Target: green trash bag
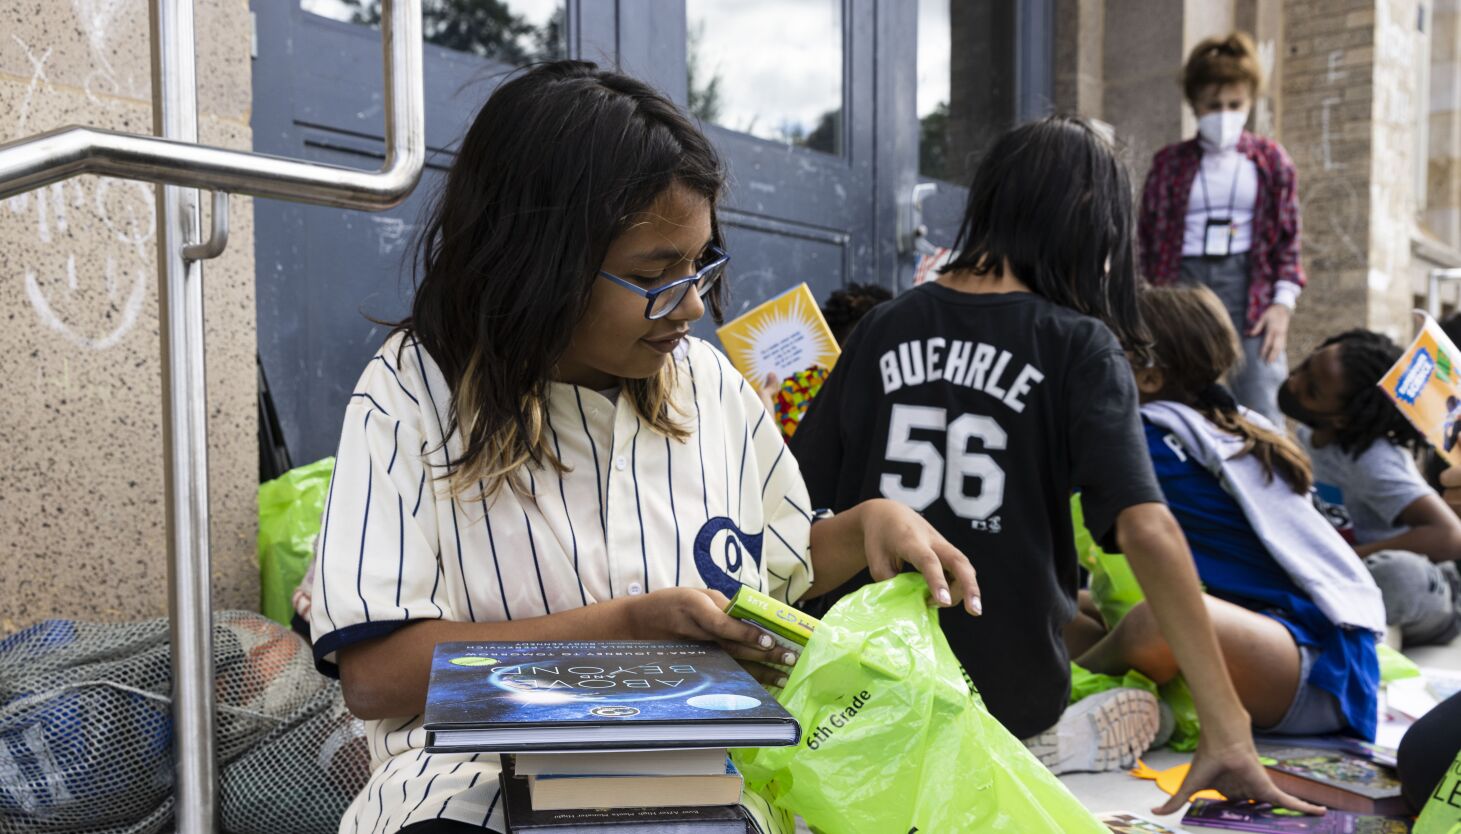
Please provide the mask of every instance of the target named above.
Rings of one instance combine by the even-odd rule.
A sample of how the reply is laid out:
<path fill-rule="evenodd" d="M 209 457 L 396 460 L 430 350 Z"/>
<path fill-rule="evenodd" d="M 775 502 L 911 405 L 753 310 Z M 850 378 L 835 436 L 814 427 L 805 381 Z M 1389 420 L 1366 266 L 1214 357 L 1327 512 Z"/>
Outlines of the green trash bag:
<path fill-rule="evenodd" d="M 260 574 L 260 611 L 266 616 L 286 626 L 290 624 L 293 616 L 292 593 L 304 576 L 314 556 L 314 544 L 322 523 L 323 511 L 335 459 L 331 457 L 289 471 L 274 480 L 261 484 L 258 491 L 259 523 L 257 551 Z"/>
<path fill-rule="evenodd" d="M 1113 628 L 1131 609 L 1144 600 L 1144 594 L 1125 556 L 1106 552 L 1096 543 L 1084 524 L 1082 508 L 1077 494 L 1071 496 L 1071 506 L 1077 555 L 1091 575 L 1089 588 L 1092 599 L 1108 628 Z M 1175 728 L 1167 746 L 1179 752 L 1191 752 L 1196 749 L 1201 731 L 1195 705 L 1184 678 L 1180 676 L 1157 688 L 1114 677 L 1091 673 L 1072 664 L 1073 671 L 1079 669 L 1073 676 L 1072 703 L 1097 692 L 1123 686 L 1134 686 L 1154 691 L 1173 712 Z M 1128 680 L 1133 674 L 1150 685 L 1150 680 L 1133 671 L 1127 675 Z"/>
<path fill-rule="evenodd" d="M 1419 667 L 1414 661 L 1382 642 L 1377 644 L 1377 654 L 1382 685 L 1403 679 L 1420 677 L 1422 673 Z"/>
<path fill-rule="evenodd" d="M 1084 523 L 1083 512 L 1078 495 L 1071 495 L 1071 510 L 1075 535 L 1075 546 L 1079 560 L 1091 575 L 1089 588 L 1092 598 L 1108 627 L 1113 627 L 1136 605 L 1145 598 L 1140 586 L 1124 555 L 1107 553 L 1094 540 Z"/>
<path fill-rule="evenodd" d="M 1413 834 L 1461 834 L 1461 755 L 1458 755 L 1430 796 L 1415 825 Z"/>
<path fill-rule="evenodd" d="M 1085 832 L 1101 834 L 1107 831 L 1029 751 L 988 713 L 980 698 L 968 686 L 940 628 L 937 610 L 927 605 L 927 586 L 919 574 L 904 574 L 889 581 L 868 585 L 843 599 L 824 617 L 781 692 L 780 701 L 802 726 L 803 738 L 798 746 L 737 751 L 735 760 L 747 783 L 780 808 L 800 815 L 820 834 L 882 834 L 912 832 Z"/>

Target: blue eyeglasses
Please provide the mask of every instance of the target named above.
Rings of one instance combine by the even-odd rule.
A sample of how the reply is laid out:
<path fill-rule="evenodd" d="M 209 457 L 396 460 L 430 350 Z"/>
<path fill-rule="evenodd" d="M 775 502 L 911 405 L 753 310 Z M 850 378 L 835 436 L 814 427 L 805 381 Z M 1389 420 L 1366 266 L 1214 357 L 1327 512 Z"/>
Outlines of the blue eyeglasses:
<path fill-rule="evenodd" d="M 694 274 L 651 290 L 647 290 L 607 271 L 600 270 L 599 275 L 647 299 L 645 314 L 646 319 L 657 320 L 665 317 L 678 307 L 688 294 L 689 290 L 694 286 L 699 297 L 704 298 L 723 275 L 730 256 L 721 248 L 711 245 L 697 262 L 697 269 Z"/>

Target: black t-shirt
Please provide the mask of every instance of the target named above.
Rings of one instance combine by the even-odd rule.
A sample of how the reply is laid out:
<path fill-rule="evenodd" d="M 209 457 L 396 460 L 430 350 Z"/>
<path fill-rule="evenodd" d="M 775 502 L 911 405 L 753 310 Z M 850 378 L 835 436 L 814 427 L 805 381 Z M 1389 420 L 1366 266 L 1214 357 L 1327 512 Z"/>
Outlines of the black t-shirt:
<path fill-rule="evenodd" d="M 849 338 L 842 355 L 790 442 L 815 506 L 843 510 L 874 497 L 893 498 L 917 510 L 974 563 L 983 595 L 983 617 L 973 619 L 958 605 L 940 612 L 944 633 L 995 717 L 1019 738 L 1032 736 L 1054 725 L 1069 695 L 1069 666 L 1061 631 L 1074 616 L 1077 578 L 1069 495 L 1079 489 L 1087 526 L 1099 542 L 1113 548 L 1115 518 L 1135 504 L 1164 501 L 1146 449 L 1134 379 L 1120 344 L 1104 324 L 1033 294 L 971 294 L 928 283 L 872 310 Z M 869 581 L 866 572 L 827 597 L 832 600 Z"/>

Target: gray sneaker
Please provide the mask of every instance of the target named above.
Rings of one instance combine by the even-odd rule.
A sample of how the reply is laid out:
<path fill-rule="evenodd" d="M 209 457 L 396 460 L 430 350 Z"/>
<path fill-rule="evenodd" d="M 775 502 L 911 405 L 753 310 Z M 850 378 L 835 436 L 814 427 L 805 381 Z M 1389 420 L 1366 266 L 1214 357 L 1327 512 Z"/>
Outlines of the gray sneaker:
<path fill-rule="evenodd" d="M 1070 706 L 1055 726 L 1033 738 L 1025 740 L 1026 747 L 1053 773 L 1101 772 L 1132 768 L 1138 757 L 1149 748 L 1158 733 L 1160 722 L 1158 700 L 1148 691 L 1132 688 L 1117 688 L 1088 697 Z"/>

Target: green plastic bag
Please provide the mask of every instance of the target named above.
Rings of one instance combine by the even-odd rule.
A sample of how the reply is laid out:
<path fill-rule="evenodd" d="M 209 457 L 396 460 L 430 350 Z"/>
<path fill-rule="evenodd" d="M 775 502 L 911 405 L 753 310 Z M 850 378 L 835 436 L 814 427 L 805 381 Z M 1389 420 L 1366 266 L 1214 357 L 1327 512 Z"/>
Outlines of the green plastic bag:
<path fill-rule="evenodd" d="M 1455 760 L 1431 794 L 1414 827 L 1414 834 L 1461 834 L 1461 754 Z"/>
<path fill-rule="evenodd" d="M 736 762 L 748 783 L 780 808 L 800 815 L 821 834 L 882 834 L 912 832 L 1107 832 L 1104 828 L 1030 752 L 987 712 L 980 698 L 968 686 L 940 628 L 936 609 L 927 605 L 927 586 L 919 574 L 904 574 L 889 581 L 868 585 L 840 601 L 824 618 L 792 672 L 779 700 L 803 727 L 803 742 L 794 747 L 737 751 Z"/>
<path fill-rule="evenodd" d="M 314 556 L 314 544 L 321 527 L 323 511 L 335 459 L 331 457 L 292 470 L 271 481 L 261 484 L 258 491 L 259 523 L 257 550 L 260 575 L 260 612 L 287 627 L 293 618 L 292 593 L 304 576 Z"/>
<path fill-rule="evenodd" d="M 1155 696 L 1159 696 L 1159 688 L 1154 682 L 1139 671 L 1131 670 L 1121 677 L 1101 674 L 1090 671 L 1072 661 L 1071 666 L 1071 690 L 1070 703 L 1075 703 L 1088 697 L 1116 688 L 1130 688 L 1143 689 Z"/>
<path fill-rule="evenodd" d="M 1083 513 L 1078 494 L 1071 497 L 1071 507 L 1078 558 L 1091 574 L 1090 589 L 1091 597 L 1108 628 L 1113 628 L 1131 609 L 1144 600 L 1144 594 L 1125 556 L 1106 552 L 1096 543 L 1084 524 Z M 1191 752 L 1196 749 L 1201 732 L 1195 704 L 1184 678 L 1180 676 L 1159 687 L 1143 685 L 1139 682 L 1152 683 L 1135 671 L 1122 678 L 1092 673 L 1071 664 L 1074 671 L 1071 702 L 1108 689 L 1132 685 L 1155 692 L 1172 711 L 1176 726 L 1167 746 L 1178 752 Z M 1129 679 L 1134 675 L 1141 680 L 1134 684 Z"/>
<path fill-rule="evenodd" d="M 1108 627 L 1113 627 L 1136 605 L 1145 599 L 1140 586 L 1124 555 L 1107 553 L 1096 543 L 1084 524 L 1083 512 L 1078 495 L 1071 495 L 1071 509 L 1075 534 L 1075 545 L 1079 560 L 1091 574 L 1090 587 L 1091 596 Z"/>
<path fill-rule="evenodd" d="M 1420 677 L 1422 673 L 1419 666 L 1412 660 L 1384 643 L 1377 643 L 1377 655 L 1379 663 L 1381 682 L 1385 684 L 1404 679 Z"/>

